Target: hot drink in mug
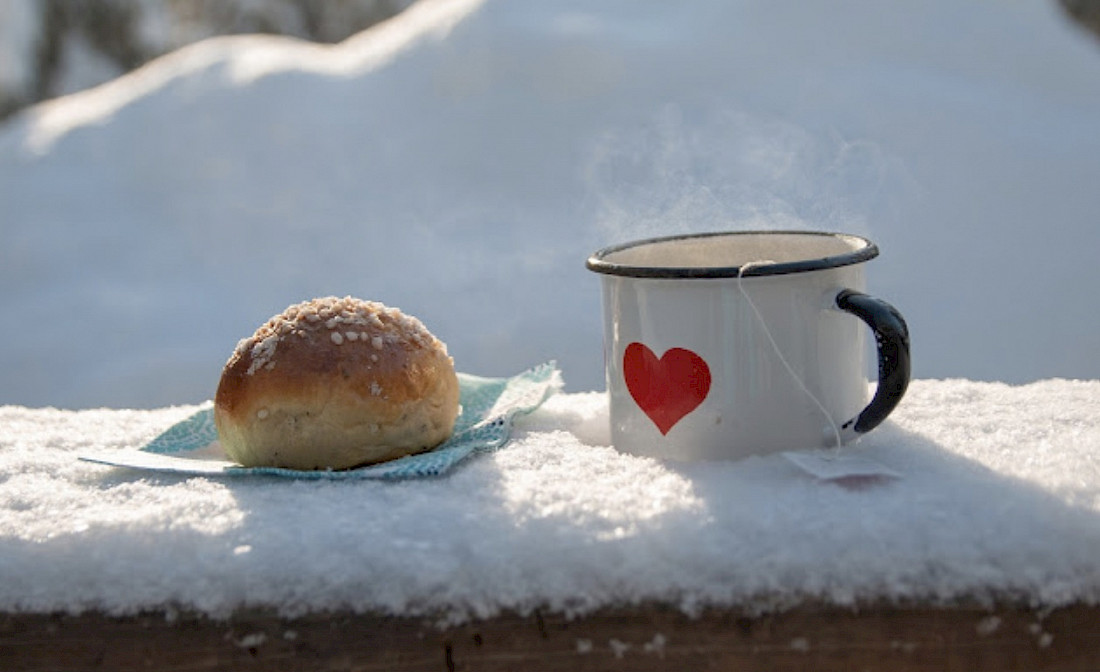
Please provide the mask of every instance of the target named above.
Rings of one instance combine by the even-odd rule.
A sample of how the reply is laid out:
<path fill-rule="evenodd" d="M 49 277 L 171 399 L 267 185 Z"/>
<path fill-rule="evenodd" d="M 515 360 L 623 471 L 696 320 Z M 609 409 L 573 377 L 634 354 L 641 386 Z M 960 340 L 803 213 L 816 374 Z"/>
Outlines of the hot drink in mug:
<path fill-rule="evenodd" d="M 878 256 L 878 247 L 863 237 L 836 233 L 775 231 L 707 233 L 636 241 L 599 250 L 588 259 L 587 268 L 601 274 L 605 333 L 605 354 L 612 441 L 616 448 L 627 453 L 682 460 L 735 459 L 754 454 L 831 446 L 847 442 L 879 425 L 899 402 L 908 385 L 910 370 L 908 329 L 900 313 L 889 304 L 865 293 L 864 263 Z M 866 326 L 875 337 L 879 374 L 877 389 L 868 402 Z"/>

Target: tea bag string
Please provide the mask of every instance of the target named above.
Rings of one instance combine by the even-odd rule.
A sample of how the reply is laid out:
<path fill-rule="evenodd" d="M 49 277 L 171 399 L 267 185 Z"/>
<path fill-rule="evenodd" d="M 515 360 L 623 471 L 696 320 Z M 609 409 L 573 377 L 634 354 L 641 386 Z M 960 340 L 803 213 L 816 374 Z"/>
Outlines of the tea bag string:
<path fill-rule="evenodd" d="M 742 282 L 742 278 L 746 270 L 776 263 L 770 260 L 756 260 L 741 265 L 736 276 L 738 289 L 753 312 L 774 352 L 787 371 L 806 395 L 810 398 L 826 419 L 835 439 L 836 448 L 840 448 L 842 444 L 839 427 L 822 403 L 812 392 L 793 368 L 782 352 L 755 303 L 745 289 Z"/>

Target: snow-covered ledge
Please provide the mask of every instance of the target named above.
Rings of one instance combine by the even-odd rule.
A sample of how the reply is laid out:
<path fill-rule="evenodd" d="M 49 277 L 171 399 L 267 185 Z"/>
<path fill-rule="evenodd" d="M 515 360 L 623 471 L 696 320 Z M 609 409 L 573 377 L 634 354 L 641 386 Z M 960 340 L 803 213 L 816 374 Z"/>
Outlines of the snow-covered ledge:
<path fill-rule="evenodd" d="M 212 650 L 259 659 L 274 651 L 302 651 L 303 638 L 329 637 L 337 622 L 394 635 L 372 645 L 376 653 L 390 646 L 453 663 L 458 650 L 486 656 L 495 632 L 504 650 L 546 654 L 549 649 L 617 658 L 631 653 L 698 656 L 708 636 L 715 652 L 754 652 L 762 644 L 807 656 L 843 644 L 843 623 L 877 641 L 876 655 L 910 655 L 917 645 L 951 651 L 946 627 L 978 644 L 1019 647 L 1044 660 L 1100 661 L 1100 381 L 1049 380 L 1021 386 L 954 380 L 917 380 L 891 419 L 852 449 L 901 474 L 901 479 L 854 483 L 818 481 L 778 455 L 732 463 L 674 464 L 619 454 L 607 445 L 606 400 L 601 393 L 558 394 L 521 422 L 515 438 L 498 452 L 480 455 L 443 478 L 400 482 L 208 478 L 155 474 L 80 462 L 79 452 L 137 448 L 195 408 L 66 411 L 9 406 L 0 408 L 0 602 L 0 650 L 58 654 L 45 632 L 85 633 L 84 654 L 114 633 L 211 630 Z"/>

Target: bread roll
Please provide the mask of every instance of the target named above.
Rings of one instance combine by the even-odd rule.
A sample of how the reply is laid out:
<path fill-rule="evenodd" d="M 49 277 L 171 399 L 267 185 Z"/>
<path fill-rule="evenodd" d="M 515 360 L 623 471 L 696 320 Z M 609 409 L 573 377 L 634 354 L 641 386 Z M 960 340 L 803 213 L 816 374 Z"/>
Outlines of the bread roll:
<path fill-rule="evenodd" d="M 294 305 L 265 323 L 252 336 L 240 342 L 224 368 L 215 398 L 214 415 L 220 441 L 228 457 L 244 466 L 272 466 L 303 470 L 344 469 L 385 461 L 431 449 L 450 437 L 458 413 L 459 389 L 453 363 L 444 345 L 417 319 L 380 303 L 329 296 Z"/>

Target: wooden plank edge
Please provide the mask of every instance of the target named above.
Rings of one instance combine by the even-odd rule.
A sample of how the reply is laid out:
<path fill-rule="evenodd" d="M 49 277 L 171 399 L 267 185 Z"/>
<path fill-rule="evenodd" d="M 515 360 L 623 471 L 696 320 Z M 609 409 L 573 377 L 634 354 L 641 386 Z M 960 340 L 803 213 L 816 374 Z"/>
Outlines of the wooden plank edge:
<path fill-rule="evenodd" d="M 244 609 L 225 619 L 168 610 L 137 615 L 0 613 L 0 669 L 7 671 L 74 670 L 159 671 L 266 670 L 393 670 L 454 672 L 464 670 L 750 670 L 863 670 L 918 671 L 1045 670 L 1093 672 L 1100 669 L 1100 605 L 1076 604 L 1042 611 L 1021 606 L 864 606 L 857 609 L 814 604 L 761 615 L 714 608 L 694 617 L 662 605 L 608 608 L 576 618 L 540 611 L 527 614 L 509 613 L 460 625 L 444 626 L 433 619 L 339 612 L 285 618 L 270 610 Z"/>

